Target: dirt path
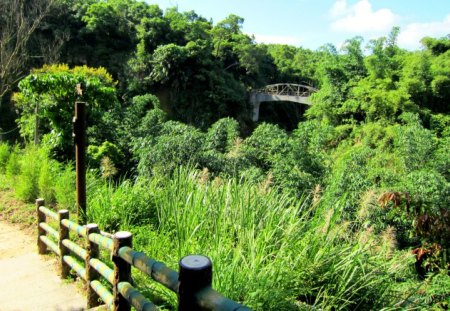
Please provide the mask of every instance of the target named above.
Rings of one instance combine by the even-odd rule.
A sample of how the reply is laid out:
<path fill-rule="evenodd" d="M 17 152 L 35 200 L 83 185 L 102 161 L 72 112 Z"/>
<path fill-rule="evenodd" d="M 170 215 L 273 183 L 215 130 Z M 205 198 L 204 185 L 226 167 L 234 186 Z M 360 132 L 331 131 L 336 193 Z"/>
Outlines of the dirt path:
<path fill-rule="evenodd" d="M 37 254 L 36 240 L 32 237 L 22 232 L 19 228 L 0 219 L 0 311 L 67 311 L 84 310 L 86 303 L 86 298 L 81 295 L 75 285 L 67 282 L 61 281 L 57 272 L 55 261 L 47 256 L 41 256 Z"/>

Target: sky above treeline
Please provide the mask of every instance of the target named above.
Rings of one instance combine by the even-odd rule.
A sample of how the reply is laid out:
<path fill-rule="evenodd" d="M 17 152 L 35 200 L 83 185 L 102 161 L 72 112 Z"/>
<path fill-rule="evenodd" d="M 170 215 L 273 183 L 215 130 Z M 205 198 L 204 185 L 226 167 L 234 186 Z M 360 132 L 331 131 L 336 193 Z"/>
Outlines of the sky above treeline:
<path fill-rule="evenodd" d="M 398 43 L 400 47 L 410 50 L 421 49 L 420 39 L 426 36 L 435 37 L 442 37 L 450 34 L 450 0 L 280 0 L 276 1 L 272 0 L 145 0 L 149 3 L 157 4 L 164 10 L 170 7 L 177 7 L 180 12 L 193 10 L 198 14 L 208 19 L 212 19 L 215 24 L 225 18 L 230 14 L 234 14 L 244 18 L 243 32 L 254 36 L 257 43 L 276 43 L 300 46 L 314 50 L 327 43 L 333 43 L 338 49 L 346 40 L 356 36 L 362 36 L 367 44 L 370 39 L 388 35 L 393 26 L 400 26 L 400 33 Z"/>

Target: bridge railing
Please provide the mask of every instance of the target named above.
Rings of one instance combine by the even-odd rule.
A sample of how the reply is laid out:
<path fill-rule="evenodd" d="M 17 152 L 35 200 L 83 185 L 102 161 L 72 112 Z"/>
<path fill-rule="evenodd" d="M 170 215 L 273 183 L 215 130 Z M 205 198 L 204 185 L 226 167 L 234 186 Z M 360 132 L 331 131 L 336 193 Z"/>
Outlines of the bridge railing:
<path fill-rule="evenodd" d="M 308 85 L 294 84 L 271 84 L 273 85 L 268 85 L 263 88 L 256 90 L 256 93 L 264 93 L 274 95 L 298 96 L 303 97 L 308 97 L 318 90 Z"/>
<path fill-rule="evenodd" d="M 154 311 L 159 309 L 138 290 L 134 286 L 131 271 L 132 266 L 136 268 L 178 295 L 178 310 L 182 311 L 203 310 L 243 311 L 250 309 L 221 295 L 212 288 L 212 263 L 208 257 L 199 255 L 190 255 L 181 259 L 179 265 L 179 272 L 172 270 L 162 263 L 148 257 L 144 253 L 133 250 L 132 245 L 132 234 L 126 231 L 118 232 L 113 235 L 100 231 L 96 224 L 90 224 L 83 226 L 69 220 L 69 213 L 66 209 L 55 212 L 45 207 L 44 199 L 36 199 L 36 206 L 38 221 L 38 237 L 37 241 L 39 254 L 45 254 L 49 249 L 58 256 L 61 278 L 68 278 L 72 269 L 87 285 L 87 308 L 92 308 L 104 303 L 110 310 L 119 311 L 130 310 L 132 305 L 136 310 Z M 108 251 L 111 255 L 111 261 L 107 263 L 99 259 L 100 248 Z M 70 238 L 70 232 L 74 232 L 77 237 L 76 241 L 84 240 L 85 249 Z M 57 222 L 56 228 L 49 223 Z"/>

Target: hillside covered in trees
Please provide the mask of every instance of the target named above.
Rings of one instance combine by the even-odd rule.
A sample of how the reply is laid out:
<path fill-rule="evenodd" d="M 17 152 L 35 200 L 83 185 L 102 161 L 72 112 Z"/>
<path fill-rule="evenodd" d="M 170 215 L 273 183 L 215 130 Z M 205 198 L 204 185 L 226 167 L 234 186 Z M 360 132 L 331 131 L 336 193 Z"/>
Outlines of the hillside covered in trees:
<path fill-rule="evenodd" d="M 77 100 L 88 102 L 88 161 L 91 169 L 88 218 L 109 230 L 135 229 L 139 243 L 160 260 L 175 263 L 180 256 L 195 252 L 208 253 L 222 270 L 216 271 L 217 287 L 230 297 L 259 310 L 332 309 L 389 310 L 423 308 L 448 309 L 450 302 L 449 251 L 450 229 L 450 37 L 422 39 L 422 50 L 406 51 L 397 46 L 398 27 L 385 36 L 365 43 L 361 37 L 349 38 L 340 48 L 327 44 L 315 51 L 295 46 L 258 44 L 241 30 L 244 18 L 234 15 L 216 23 L 193 12 L 179 12 L 175 7 L 164 12 L 157 6 L 134 0 L 24 0 L 0 2 L 0 132 L 4 140 L 29 146 L 24 149 L 0 144 L 0 174 L 17 186 L 16 193 L 23 200 L 33 200 L 39 195 L 64 207 L 73 208 L 73 153 L 72 130 L 73 103 Z M 248 91 L 275 83 L 307 83 L 317 88 L 310 107 L 289 103 L 264 104 L 260 122 L 252 122 Z M 162 294 L 165 306 L 170 308 L 171 298 Z M 40 149 L 28 147 L 39 139 Z M 149 241 L 148 234 L 158 238 Z"/>

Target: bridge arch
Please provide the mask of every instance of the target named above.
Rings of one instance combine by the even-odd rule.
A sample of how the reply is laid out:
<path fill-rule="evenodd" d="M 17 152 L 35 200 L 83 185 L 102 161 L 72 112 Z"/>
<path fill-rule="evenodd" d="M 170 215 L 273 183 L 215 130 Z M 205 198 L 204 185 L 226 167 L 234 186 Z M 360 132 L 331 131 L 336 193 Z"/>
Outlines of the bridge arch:
<path fill-rule="evenodd" d="M 263 88 L 256 90 L 251 91 L 250 96 L 250 103 L 252 106 L 252 119 L 255 123 L 259 118 L 259 110 L 261 102 L 284 101 L 292 102 L 309 105 L 313 105 L 309 97 L 318 90 L 308 85 L 298 84 L 278 83 L 280 84 L 274 84 L 268 85 Z"/>

